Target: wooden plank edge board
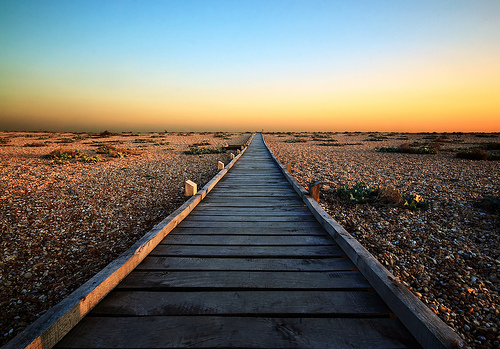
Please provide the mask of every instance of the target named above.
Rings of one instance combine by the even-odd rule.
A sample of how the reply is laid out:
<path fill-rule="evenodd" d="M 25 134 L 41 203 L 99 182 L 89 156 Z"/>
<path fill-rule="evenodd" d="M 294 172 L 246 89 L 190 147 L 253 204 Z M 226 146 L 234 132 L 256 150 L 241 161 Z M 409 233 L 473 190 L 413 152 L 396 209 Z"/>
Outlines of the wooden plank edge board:
<path fill-rule="evenodd" d="M 273 154 L 262 136 L 264 143 L 272 157 L 294 189 L 303 200 L 320 223 L 336 241 L 365 277 L 400 320 L 424 348 L 467 348 L 467 343 L 403 285 L 369 252 L 321 207 L 312 197 L 286 169 Z"/>
<path fill-rule="evenodd" d="M 251 135 L 245 146 L 238 155 L 212 178 L 198 193 L 190 198 L 180 207 L 154 227 L 130 248 L 67 297 L 50 309 L 43 315 L 5 345 L 1 349 L 17 349 L 21 348 L 38 349 L 52 348 L 96 305 L 128 275 L 163 239 L 169 233 L 197 206 L 241 157 L 245 153 L 255 134 Z"/>

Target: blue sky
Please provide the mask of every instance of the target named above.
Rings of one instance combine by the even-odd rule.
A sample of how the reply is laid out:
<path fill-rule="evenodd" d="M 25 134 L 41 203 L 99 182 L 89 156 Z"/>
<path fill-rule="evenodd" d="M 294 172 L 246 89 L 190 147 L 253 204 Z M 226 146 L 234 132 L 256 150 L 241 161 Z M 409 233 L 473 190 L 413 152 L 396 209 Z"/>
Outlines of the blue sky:
<path fill-rule="evenodd" d="M 52 120 L 59 120 L 69 128 L 72 120 L 89 114 L 89 126 L 98 121 L 99 128 L 109 116 L 110 125 L 121 117 L 127 120 L 140 110 L 152 118 L 143 125 L 150 127 L 184 126 L 179 122 L 189 116 L 210 124 L 214 122 L 223 125 L 231 115 L 248 116 L 249 106 L 254 107 L 264 123 L 281 122 L 287 113 L 298 120 L 308 113 L 318 115 L 318 124 L 334 126 L 340 117 L 352 118 L 357 126 L 369 117 L 368 109 L 377 111 L 375 117 L 389 129 L 397 109 L 411 108 L 421 100 L 430 106 L 421 112 L 441 116 L 443 122 L 451 119 L 457 108 L 433 110 L 443 91 L 449 104 L 455 96 L 461 104 L 468 89 L 474 87 L 469 108 L 484 105 L 485 91 L 494 94 L 499 93 L 500 63 L 500 1 L 488 1 L 185 1 L 20 1 L 0 2 L 0 115 L 11 128 L 16 119 L 37 120 L 37 124 L 52 126 Z M 499 105 L 490 98 L 482 127 L 486 129 L 499 114 Z M 65 113 L 56 106 L 58 102 L 69 110 Z M 79 113 L 70 111 L 84 106 Z M 255 126 L 249 122 L 241 127 Z M 358 109 L 365 103 L 367 110 Z"/>

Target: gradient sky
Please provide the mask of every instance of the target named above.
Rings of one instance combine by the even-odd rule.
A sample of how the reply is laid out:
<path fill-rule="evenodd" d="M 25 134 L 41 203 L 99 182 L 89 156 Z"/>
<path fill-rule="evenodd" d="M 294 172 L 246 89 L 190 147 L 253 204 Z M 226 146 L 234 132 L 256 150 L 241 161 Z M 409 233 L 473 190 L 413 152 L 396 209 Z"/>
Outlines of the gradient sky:
<path fill-rule="evenodd" d="M 270 131 L 294 130 L 313 131 L 427 131 L 500 132 L 500 0 L 332 1 L 243 1 L 105 1 L 45 1 L 1 0 L 0 5 L 0 130 L 99 131 L 261 130 Z"/>

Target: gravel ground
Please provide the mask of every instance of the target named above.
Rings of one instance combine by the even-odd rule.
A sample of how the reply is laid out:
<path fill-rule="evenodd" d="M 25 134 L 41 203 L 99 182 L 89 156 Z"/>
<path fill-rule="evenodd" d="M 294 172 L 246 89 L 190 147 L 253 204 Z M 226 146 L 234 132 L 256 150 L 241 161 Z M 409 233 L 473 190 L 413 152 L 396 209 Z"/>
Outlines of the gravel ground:
<path fill-rule="evenodd" d="M 319 180 L 323 182 L 320 203 L 325 210 L 363 244 L 382 264 L 474 348 L 500 348 L 500 316 L 499 312 L 500 270 L 500 220 L 498 210 L 477 204 L 486 196 L 500 197 L 500 161 L 458 159 L 457 149 L 469 148 L 479 143 L 500 142 L 500 135 L 494 134 L 489 138 L 472 134 L 375 134 L 359 133 L 303 134 L 265 134 L 265 140 L 282 163 L 292 162 L 292 174 L 305 188 L 311 181 Z M 362 181 L 371 186 L 393 186 L 397 191 L 421 196 L 430 206 L 428 210 L 412 211 L 394 204 L 375 203 L 371 204 L 354 204 L 336 192 L 344 184 L 351 186 Z M 442 147 L 438 154 L 376 153 L 375 148 L 392 146 L 397 147 L 403 143 L 422 143 L 439 141 Z"/>
<path fill-rule="evenodd" d="M 244 144 L 250 134 L 223 135 L 210 133 L 198 134 L 148 133 L 136 134 L 93 134 L 0 132 L 0 228 L 2 257 L 0 263 L 0 306 L 2 313 L 0 321 L 1 345 L 5 344 L 23 329 L 89 279 L 128 248 L 160 221 L 184 203 L 184 181 L 190 179 L 202 187 L 218 172 L 217 161 L 230 162 L 230 153 L 223 154 L 185 155 L 184 151 L 190 149 L 190 145 L 207 141 L 210 145 L 201 147 L 209 148 L 229 144 Z M 49 159 L 41 157 L 58 149 L 80 151 L 78 159 Z M 96 154 L 104 144 L 118 149 L 108 149 L 109 154 Z M 119 158 L 120 154 L 136 154 Z M 108 160 L 96 162 L 97 157 Z"/>

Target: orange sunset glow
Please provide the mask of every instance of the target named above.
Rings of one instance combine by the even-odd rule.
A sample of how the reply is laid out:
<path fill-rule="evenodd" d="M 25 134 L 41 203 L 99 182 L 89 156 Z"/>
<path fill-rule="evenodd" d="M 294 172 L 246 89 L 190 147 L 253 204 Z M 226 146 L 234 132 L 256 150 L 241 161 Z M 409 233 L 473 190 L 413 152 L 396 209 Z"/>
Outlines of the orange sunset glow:
<path fill-rule="evenodd" d="M 495 1 L 406 4 L 391 2 L 353 4 L 349 6 L 320 1 L 307 2 L 251 2 L 163 4 L 127 4 L 111 2 L 98 11 L 84 2 L 39 4 L 30 2 L 0 4 L 0 29 L 3 34 L 3 53 L 0 58 L 0 130 L 91 131 L 236 130 L 301 131 L 500 132 L 500 5 Z"/>

